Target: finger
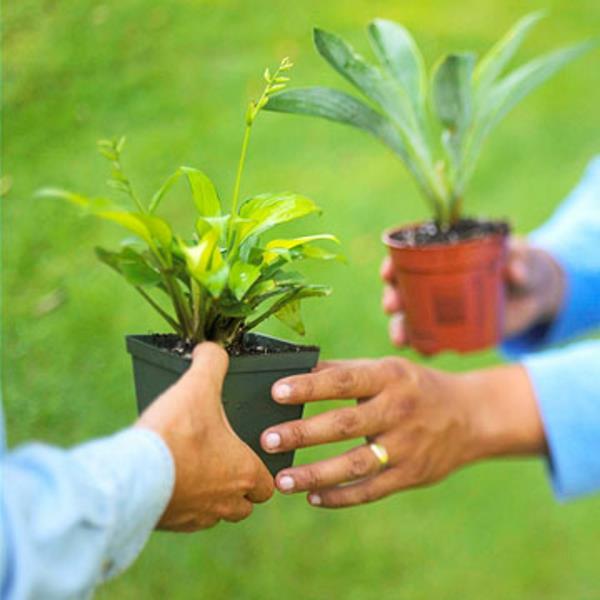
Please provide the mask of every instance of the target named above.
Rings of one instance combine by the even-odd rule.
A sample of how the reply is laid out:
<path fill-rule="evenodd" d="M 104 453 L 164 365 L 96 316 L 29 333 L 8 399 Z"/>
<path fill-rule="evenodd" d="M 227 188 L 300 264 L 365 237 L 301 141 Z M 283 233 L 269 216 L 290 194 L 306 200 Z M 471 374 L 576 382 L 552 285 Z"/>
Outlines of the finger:
<path fill-rule="evenodd" d="M 254 485 L 245 496 L 253 503 L 262 503 L 268 501 L 273 496 L 274 490 L 274 482 L 273 478 L 263 463 L 257 458 L 257 470 Z"/>
<path fill-rule="evenodd" d="M 529 245 L 523 240 L 519 238 L 511 238 L 509 245 L 507 263 L 505 271 L 505 275 L 506 281 L 510 288 L 527 288 L 528 286 L 531 273 L 528 259 L 529 251 Z"/>
<path fill-rule="evenodd" d="M 252 514 L 253 508 L 253 503 L 243 497 L 230 503 L 224 513 L 222 517 L 225 521 L 232 522 L 238 522 L 244 520 Z"/>
<path fill-rule="evenodd" d="M 294 376 L 282 379 L 275 383 L 272 389 L 272 394 L 275 401 L 284 404 L 297 404 L 326 399 L 343 399 L 374 396 L 381 387 L 384 375 L 381 362 L 375 361 L 368 361 L 359 366 L 343 363 L 334 368 L 303 375 Z"/>
<path fill-rule="evenodd" d="M 333 369 L 345 366 L 350 367 L 359 367 L 367 365 L 373 362 L 373 359 L 339 359 L 337 360 L 331 360 L 323 361 L 319 362 L 312 372 L 314 373 L 327 370 L 329 369 Z"/>
<path fill-rule="evenodd" d="M 386 314 L 392 314 L 400 312 L 403 308 L 402 296 L 399 291 L 395 288 L 391 286 L 386 286 L 383 293 L 382 300 L 382 305 L 383 309 Z"/>
<path fill-rule="evenodd" d="M 382 262 L 380 270 L 380 275 L 383 281 L 387 283 L 393 284 L 395 280 L 394 275 L 394 269 L 391 257 L 387 256 Z"/>
<path fill-rule="evenodd" d="M 196 375 L 209 376 L 219 381 L 223 380 L 226 374 L 229 363 L 229 358 L 227 352 L 220 346 L 211 342 L 205 342 L 197 345 L 194 349 L 192 357 L 192 370 Z"/>
<path fill-rule="evenodd" d="M 324 508 L 339 508 L 368 503 L 381 499 L 403 488 L 399 483 L 401 476 L 399 468 L 390 468 L 366 480 L 351 484 L 322 490 L 309 494 L 308 500 L 311 505 Z"/>
<path fill-rule="evenodd" d="M 405 318 L 403 313 L 399 313 L 392 316 L 390 320 L 389 327 L 389 337 L 393 344 L 397 347 L 402 347 L 407 343 L 407 339 L 405 325 Z"/>
<path fill-rule="evenodd" d="M 380 462 L 368 445 L 363 444 L 339 456 L 326 460 L 282 471 L 276 476 L 276 485 L 281 492 L 286 493 L 305 491 L 312 491 L 330 487 L 364 478 L 378 473 L 382 467 Z"/>
<path fill-rule="evenodd" d="M 356 406 L 343 408 L 320 414 L 307 419 L 288 422 L 270 428 L 261 435 L 261 446 L 269 453 L 281 452 L 316 445 L 358 438 L 376 434 L 381 431 L 383 426 L 379 402 L 369 401 Z"/>

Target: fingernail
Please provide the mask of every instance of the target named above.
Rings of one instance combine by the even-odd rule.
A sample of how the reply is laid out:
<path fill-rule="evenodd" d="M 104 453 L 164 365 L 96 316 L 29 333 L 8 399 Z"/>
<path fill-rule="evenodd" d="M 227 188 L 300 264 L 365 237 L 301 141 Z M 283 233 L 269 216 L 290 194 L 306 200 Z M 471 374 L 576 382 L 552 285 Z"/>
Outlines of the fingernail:
<path fill-rule="evenodd" d="M 309 503 L 314 506 L 318 506 L 322 504 L 322 499 L 320 495 L 318 494 L 310 494 L 309 497 Z"/>
<path fill-rule="evenodd" d="M 286 384 L 277 384 L 274 389 L 274 394 L 276 398 L 282 400 L 286 400 L 290 398 L 292 394 L 292 389 L 290 385 Z"/>
<path fill-rule="evenodd" d="M 278 479 L 278 488 L 282 491 L 290 491 L 294 488 L 295 484 L 294 480 L 290 475 L 285 475 Z"/>
<path fill-rule="evenodd" d="M 275 432 L 270 432 L 265 436 L 264 443 L 266 449 L 274 449 L 278 448 L 281 444 L 281 435 Z"/>

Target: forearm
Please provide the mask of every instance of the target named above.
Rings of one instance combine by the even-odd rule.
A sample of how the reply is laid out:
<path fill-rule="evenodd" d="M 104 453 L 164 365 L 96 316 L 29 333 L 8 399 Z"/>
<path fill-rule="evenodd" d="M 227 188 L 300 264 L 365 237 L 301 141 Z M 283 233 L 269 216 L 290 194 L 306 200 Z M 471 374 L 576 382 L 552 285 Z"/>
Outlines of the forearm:
<path fill-rule="evenodd" d="M 96 585 L 125 568 L 138 554 L 165 507 L 173 486 L 173 466 L 168 450 L 153 433 L 128 430 L 115 436 L 85 444 L 69 451 L 42 445 L 29 445 L 10 453 L 0 464 L 0 475 L 3 481 L 1 523 L 4 534 L 0 542 L 0 554 L 5 556 L 4 573 L 0 574 L 0 585 L 7 598 L 36 597 L 78 597 L 91 591 Z"/>
<path fill-rule="evenodd" d="M 467 419 L 467 439 L 465 463 L 493 457 L 522 455 L 541 455 L 546 453 L 546 443 L 542 420 L 531 382 L 525 368 L 518 364 L 513 364 L 456 375 L 455 393 Z"/>

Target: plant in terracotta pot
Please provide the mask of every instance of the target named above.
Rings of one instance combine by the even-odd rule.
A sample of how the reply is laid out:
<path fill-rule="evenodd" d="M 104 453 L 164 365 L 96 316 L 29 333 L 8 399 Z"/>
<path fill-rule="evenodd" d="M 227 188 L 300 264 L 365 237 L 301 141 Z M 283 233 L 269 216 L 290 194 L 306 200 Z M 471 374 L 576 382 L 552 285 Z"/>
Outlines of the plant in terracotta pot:
<path fill-rule="evenodd" d="M 129 209 L 103 197 L 90 197 L 56 188 L 41 189 L 38 195 L 64 199 L 80 207 L 85 213 L 116 223 L 135 237 L 124 240 L 118 250 L 96 249 L 98 258 L 122 276 L 164 319 L 173 333 L 126 336 L 127 348 L 132 356 L 138 407 L 141 411 L 180 376 L 190 365 L 191 351 L 196 343 L 208 340 L 220 343 L 230 352 L 230 365 L 223 392 L 224 408 L 231 424 L 240 437 L 258 453 L 273 473 L 291 464 L 294 455 L 268 455 L 260 449 L 259 436 L 265 428 L 283 421 L 300 418 L 303 407 L 281 406 L 272 401 L 270 391 L 272 384 L 281 377 L 309 371 L 318 361 L 319 348 L 312 346 L 303 346 L 251 332 L 261 323 L 273 315 L 301 334 L 305 334 L 299 306 L 303 299 L 329 295 L 329 287 L 309 283 L 304 276 L 290 267 L 305 259 L 328 260 L 339 258 L 338 254 L 323 247 L 322 242 L 338 242 L 334 236 L 326 234 L 290 238 L 264 237 L 276 226 L 320 211 L 312 200 L 295 193 L 265 193 L 240 201 L 241 180 L 252 126 L 273 92 L 282 89 L 288 79 L 286 73 L 293 65 L 285 58 L 274 73 L 265 72 L 266 87 L 259 100 L 250 103 L 246 116 L 246 126 L 230 212 L 225 213 L 215 187 L 206 174 L 194 168 L 182 167 L 173 173 L 147 202 L 139 197 L 123 169 L 121 158 L 124 140 L 99 141 L 99 150 L 111 163 L 111 186 L 124 193 L 130 204 Z M 187 180 L 195 209 L 192 231 L 187 238 L 178 236 L 167 221 L 157 214 L 164 199 L 180 179 Z"/>
<path fill-rule="evenodd" d="M 591 46 L 590 41 L 555 50 L 507 72 L 507 67 L 526 36 L 543 15 L 537 11 L 524 17 L 478 61 L 472 52 L 452 53 L 440 59 L 428 74 L 422 55 L 410 34 L 402 25 L 378 18 L 368 25 L 368 36 L 377 60 L 374 64 L 364 58 L 339 36 L 319 29 L 314 29 L 314 40 L 318 53 L 365 97 L 366 102 L 342 91 L 321 87 L 286 90 L 274 95 L 267 106 L 268 110 L 321 117 L 361 129 L 375 136 L 397 155 L 413 176 L 432 213 L 430 221 L 392 229 L 384 233 L 384 240 L 391 252 L 396 280 L 405 301 L 406 326 L 409 343 L 424 354 L 431 354 L 443 350 L 472 351 L 495 344 L 501 338 L 503 291 L 501 276 L 505 259 L 508 225 L 504 222 L 467 218 L 464 213 L 464 198 L 484 143 L 493 129 L 526 95 Z"/>

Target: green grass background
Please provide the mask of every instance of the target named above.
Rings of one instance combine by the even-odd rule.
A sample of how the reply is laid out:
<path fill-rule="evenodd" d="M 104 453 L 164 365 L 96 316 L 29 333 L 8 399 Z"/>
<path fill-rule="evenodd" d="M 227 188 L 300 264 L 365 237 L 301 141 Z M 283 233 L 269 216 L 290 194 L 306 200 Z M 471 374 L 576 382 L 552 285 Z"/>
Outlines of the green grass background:
<path fill-rule="evenodd" d="M 524 11 L 548 5 L 552 15 L 528 42 L 522 57 L 599 32 L 600 6 L 596 0 L 547 0 L 544 4 L 511 0 L 406 0 L 402 2 L 371 0 L 268 2 L 178 0 L 169 2 L 12 0 L 3 4 L 3 169 L 12 179 L 12 190 L 3 200 L 4 399 L 10 445 L 35 437 L 65 446 L 124 427 L 135 418 L 129 359 L 124 351 L 123 334 L 163 328 L 156 316 L 106 268 L 95 263 L 92 246 L 117 242 L 120 234 L 110 226 L 83 219 L 61 204 L 32 199 L 32 192 L 41 185 L 56 184 L 91 193 L 102 191 L 106 172 L 94 149 L 96 138 L 127 133 L 126 166 L 141 191 L 149 194 L 178 164 L 196 165 L 212 175 L 226 198 L 231 192 L 246 100 L 259 90 L 262 69 L 289 54 L 296 62 L 294 85 L 338 82 L 312 49 L 310 29 L 315 24 L 338 31 L 367 52 L 363 27 L 372 16 L 396 18 L 412 28 L 430 64 L 444 50 L 470 47 L 482 52 Z M 471 467 L 435 487 L 402 494 L 370 506 L 335 512 L 312 510 L 302 497 L 276 497 L 245 522 L 190 536 L 155 534 L 133 569 L 99 591 L 99 598 L 317 599 L 600 598 L 598 498 L 560 506 L 552 496 L 542 462 L 521 459 Z M 321 345 L 324 357 L 379 356 L 392 353 L 380 307 L 379 263 L 385 253 L 378 236 L 384 227 L 427 215 L 411 181 L 393 156 L 364 134 L 319 121 L 264 113 L 257 124 L 243 187 L 246 193 L 289 189 L 303 192 L 320 202 L 325 214 L 302 225 L 303 230 L 336 232 L 343 240 L 349 266 L 326 265 L 309 269 L 315 279 L 335 286 L 332 298 L 305 304 L 308 339 Z M 575 183 L 589 158 L 600 149 L 600 67 L 597 53 L 579 61 L 530 98 L 509 117 L 487 147 L 468 199 L 471 212 L 510 219 L 517 232 L 526 232 L 542 222 Z M 470 357 L 442 356 L 428 362 L 435 367 L 463 370 L 497 362 L 495 353 Z M 182 189 L 170 199 L 168 213 L 182 226 L 189 222 L 190 204 Z M 326 448 L 299 453 L 300 462 L 340 450 Z M 280 334 L 284 331 L 272 323 L 266 330 Z"/>

